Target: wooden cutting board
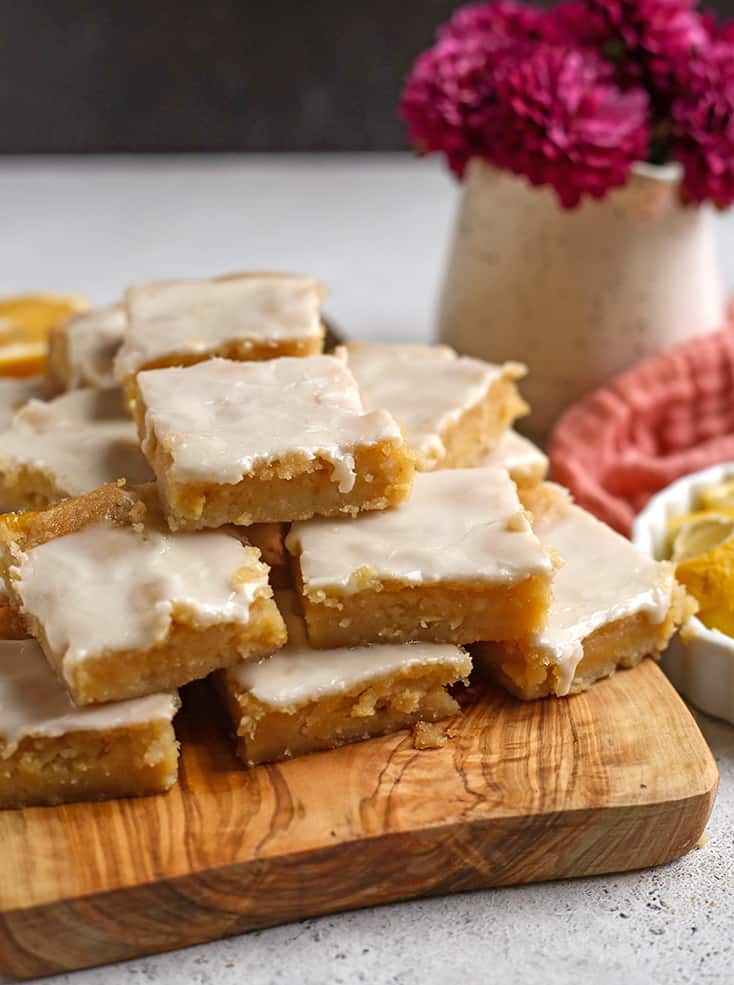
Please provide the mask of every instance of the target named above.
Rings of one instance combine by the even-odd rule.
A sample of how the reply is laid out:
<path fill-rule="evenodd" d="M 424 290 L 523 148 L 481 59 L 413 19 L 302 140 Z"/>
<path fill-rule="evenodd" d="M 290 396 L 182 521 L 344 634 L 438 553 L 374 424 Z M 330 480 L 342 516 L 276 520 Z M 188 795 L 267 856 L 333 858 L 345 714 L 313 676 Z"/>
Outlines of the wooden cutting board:
<path fill-rule="evenodd" d="M 319 914 L 427 895 L 654 866 L 683 855 L 696 843 L 709 817 L 719 780 L 715 763 L 692 717 L 656 665 L 648 660 L 576 697 L 524 704 L 491 687 L 468 694 L 464 714 L 455 721 L 451 741 L 442 749 L 417 751 L 408 732 L 250 772 L 239 768 L 215 701 L 204 683 L 184 691 L 185 708 L 177 723 L 182 745 L 181 781 L 168 795 L 135 800 L 0 812 L 0 973 L 28 977 L 134 957 Z"/>

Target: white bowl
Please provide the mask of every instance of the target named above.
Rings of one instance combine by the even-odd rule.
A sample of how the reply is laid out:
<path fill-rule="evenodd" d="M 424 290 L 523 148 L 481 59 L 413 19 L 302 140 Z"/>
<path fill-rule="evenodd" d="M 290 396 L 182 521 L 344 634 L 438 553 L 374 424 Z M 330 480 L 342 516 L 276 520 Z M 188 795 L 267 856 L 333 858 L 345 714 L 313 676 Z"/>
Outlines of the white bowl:
<path fill-rule="evenodd" d="M 663 655 L 662 666 L 677 689 L 699 709 L 734 724 L 734 639 L 718 630 L 710 630 L 693 616 L 682 628 Z M 711 467 L 678 480 L 653 497 L 634 522 L 632 538 L 636 546 L 658 559 L 664 558 L 667 542 L 667 524 L 670 517 L 695 510 L 698 493 L 704 488 L 734 477 L 734 462 Z"/>

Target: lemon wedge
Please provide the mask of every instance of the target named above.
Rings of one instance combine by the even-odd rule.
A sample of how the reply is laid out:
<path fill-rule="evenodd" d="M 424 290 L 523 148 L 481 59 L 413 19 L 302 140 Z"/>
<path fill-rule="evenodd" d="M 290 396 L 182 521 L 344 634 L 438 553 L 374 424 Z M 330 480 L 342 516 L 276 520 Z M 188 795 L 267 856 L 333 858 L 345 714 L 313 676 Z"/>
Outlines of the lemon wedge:
<path fill-rule="evenodd" d="M 734 479 L 729 479 L 722 482 L 704 489 L 699 493 L 699 503 L 702 509 L 723 510 L 734 510 Z"/>
<path fill-rule="evenodd" d="M 729 510 L 703 510 L 672 518 L 668 523 L 668 533 L 672 560 L 677 563 L 702 555 L 734 536 L 734 509 Z"/>
<path fill-rule="evenodd" d="M 0 298 L 0 376 L 29 376 L 44 371 L 48 333 L 52 327 L 62 322 L 72 315 L 89 307 L 85 299 L 69 296 L 39 295 L 24 295 L 13 297 Z"/>
<path fill-rule="evenodd" d="M 678 564 L 676 570 L 676 578 L 699 603 L 698 618 L 709 628 L 716 629 L 734 637 L 734 539 L 730 538 L 702 554 L 691 557 Z"/>

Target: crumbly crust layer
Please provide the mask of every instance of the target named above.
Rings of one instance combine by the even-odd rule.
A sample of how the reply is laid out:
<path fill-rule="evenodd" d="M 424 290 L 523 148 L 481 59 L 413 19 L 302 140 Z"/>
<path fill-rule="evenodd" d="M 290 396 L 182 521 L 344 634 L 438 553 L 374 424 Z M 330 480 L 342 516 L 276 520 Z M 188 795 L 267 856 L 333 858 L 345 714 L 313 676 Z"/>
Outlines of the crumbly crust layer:
<path fill-rule="evenodd" d="M 251 475 L 232 485 L 221 485 L 210 483 L 178 483 L 170 478 L 170 457 L 158 443 L 152 444 L 148 456 L 158 477 L 158 486 L 164 511 L 172 530 L 193 530 L 218 527 L 230 523 L 247 527 L 254 524 L 289 522 L 308 519 L 314 516 L 354 516 L 363 511 L 382 510 L 397 506 L 409 496 L 413 477 L 413 463 L 402 440 L 391 440 L 353 449 L 355 481 L 349 492 L 341 492 L 333 476 L 333 463 L 319 458 L 311 459 L 297 454 L 286 456 L 255 469 Z"/>
<path fill-rule="evenodd" d="M 658 624 L 652 623 L 642 614 L 625 618 L 600 627 L 583 640 L 583 656 L 576 669 L 568 691 L 556 665 L 549 662 L 547 652 L 520 643 L 482 644 L 472 648 L 478 666 L 500 683 L 512 694 L 524 700 L 533 700 L 553 695 L 575 694 L 588 689 L 597 681 L 610 676 L 618 669 L 634 667 L 647 657 L 657 660 L 667 647 L 673 633 L 694 613 L 695 605 L 680 585 L 675 585 L 670 608 L 664 621 Z"/>
<path fill-rule="evenodd" d="M 172 724 L 167 721 L 156 721 L 133 727 L 114 729 L 107 732 L 81 731 L 54 737 L 32 736 L 25 738 L 11 756 L 4 758 L 0 754 L 0 808 L 13 808 L 164 793 L 176 782 L 178 766 L 178 746 Z"/>
<path fill-rule="evenodd" d="M 344 593 L 320 589 L 310 593 L 301 581 L 300 572 L 296 571 L 295 576 L 303 595 L 303 604 L 310 642 L 317 647 L 349 646 L 382 642 L 407 642 L 415 640 L 466 645 L 481 640 L 510 640 L 522 637 L 542 626 L 550 601 L 550 576 L 532 575 L 510 585 L 500 585 L 483 582 L 445 582 L 435 585 L 412 586 L 386 581 L 358 592 Z"/>
<path fill-rule="evenodd" d="M 485 398 L 466 411 L 459 420 L 449 425 L 441 436 L 446 452 L 445 456 L 437 465 L 441 468 L 459 468 L 478 465 L 477 455 L 493 449 L 513 422 L 528 412 L 527 405 L 518 394 L 514 379 L 503 375 L 492 384 Z"/>

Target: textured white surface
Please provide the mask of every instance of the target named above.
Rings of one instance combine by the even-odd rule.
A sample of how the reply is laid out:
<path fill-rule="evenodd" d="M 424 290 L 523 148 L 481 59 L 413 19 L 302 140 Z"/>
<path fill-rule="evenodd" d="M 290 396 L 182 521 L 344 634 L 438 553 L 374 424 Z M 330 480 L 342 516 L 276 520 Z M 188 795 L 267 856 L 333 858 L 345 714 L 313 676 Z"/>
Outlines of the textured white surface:
<path fill-rule="evenodd" d="M 110 300 L 126 282 L 172 276 L 197 276 L 251 265 L 303 268 L 326 281 L 333 290 L 326 308 L 353 338 L 427 341 L 432 331 L 432 317 L 454 201 L 454 188 L 437 165 L 401 157 L 323 157 L 76 160 L 37 162 L 10 159 L 0 164 L 0 291 L 40 288 L 87 291 L 95 301 Z M 614 985 L 729 985 L 734 953 L 734 728 L 708 719 L 701 720 L 723 775 L 706 847 L 665 868 L 640 873 L 485 892 L 397 905 L 304 922 L 108 968 L 55 977 L 52 985 L 271 985 L 294 982 L 304 985 L 362 982 L 372 985 L 421 985 L 458 982 Z M 734 287 L 734 221 L 718 220 L 717 232 L 726 285 Z"/>

